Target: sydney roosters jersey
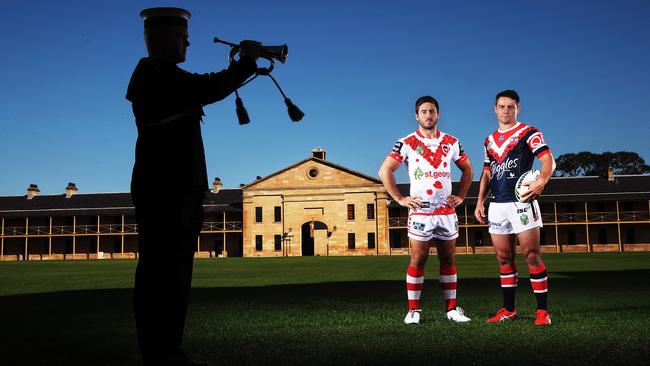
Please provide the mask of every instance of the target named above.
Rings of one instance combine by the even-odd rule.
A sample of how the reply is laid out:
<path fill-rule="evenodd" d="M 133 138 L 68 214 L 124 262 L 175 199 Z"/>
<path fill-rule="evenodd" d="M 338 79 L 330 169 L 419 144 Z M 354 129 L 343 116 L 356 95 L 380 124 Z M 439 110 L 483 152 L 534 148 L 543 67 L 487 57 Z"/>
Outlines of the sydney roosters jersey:
<path fill-rule="evenodd" d="M 452 194 L 451 171 L 451 162 L 458 164 L 468 158 L 457 138 L 439 131 L 437 136 L 430 139 L 423 136 L 420 132 L 416 131 L 396 142 L 389 156 L 400 162 L 406 162 L 410 179 L 410 196 L 420 196 L 425 205 L 417 212 L 432 214 L 455 214 L 455 209 L 447 205 L 447 197 Z"/>
<path fill-rule="evenodd" d="M 484 162 L 484 170 L 489 170 L 491 177 L 490 188 L 495 197 L 495 202 L 517 202 L 514 192 L 514 187 L 519 177 L 526 171 L 531 169 L 535 157 L 541 157 L 551 151 L 544 141 L 542 134 L 538 129 L 518 121 L 512 128 L 504 131 L 497 130 L 487 137 L 484 146 L 485 157 Z"/>

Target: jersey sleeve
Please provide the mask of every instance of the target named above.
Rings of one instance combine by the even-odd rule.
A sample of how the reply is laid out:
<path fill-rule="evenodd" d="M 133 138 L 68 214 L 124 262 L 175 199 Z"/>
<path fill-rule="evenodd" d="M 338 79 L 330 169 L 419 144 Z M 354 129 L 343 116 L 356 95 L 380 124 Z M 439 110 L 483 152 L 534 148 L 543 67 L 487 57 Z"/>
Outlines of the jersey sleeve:
<path fill-rule="evenodd" d="M 403 139 L 401 139 L 396 142 L 395 143 L 392 149 L 388 155 L 400 163 L 407 159 L 407 153 L 406 149 L 407 149 L 406 145 L 404 143 Z"/>
<path fill-rule="evenodd" d="M 487 148 L 487 139 L 486 142 L 483 147 L 484 149 L 484 160 L 483 169 L 489 171 L 490 169 L 490 159 L 488 155 Z"/>
<path fill-rule="evenodd" d="M 550 153 L 550 149 L 545 142 L 542 134 L 539 130 L 535 129 L 533 133 L 528 137 L 526 142 L 528 146 L 534 155 L 538 158 L 548 153 Z"/>
<path fill-rule="evenodd" d="M 455 162 L 457 165 L 468 159 L 468 155 L 465 152 L 462 147 L 462 145 L 458 139 L 452 146 L 452 153 L 451 160 Z"/>

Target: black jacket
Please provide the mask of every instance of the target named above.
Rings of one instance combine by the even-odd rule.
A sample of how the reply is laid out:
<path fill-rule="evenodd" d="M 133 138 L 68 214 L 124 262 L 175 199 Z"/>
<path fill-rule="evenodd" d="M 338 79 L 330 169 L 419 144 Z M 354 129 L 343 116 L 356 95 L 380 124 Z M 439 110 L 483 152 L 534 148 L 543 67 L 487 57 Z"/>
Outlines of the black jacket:
<path fill-rule="evenodd" d="M 128 88 L 126 97 L 131 103 L 138 131 L 131 187 L 131 192 L 164 192 L 173 189 L 197 188 L 207 190 L 208 186 L 205 157 L 200 125 L 203 114 L 203 106 L 223 99 L 229 95 L 257 70 L 255 62 L 251 57 L 243 57 L 227 69 L 217 73 L 201 74 L 190 73 L 180 68 L 175 63 L 153 58 L 142 58 L 134 70 Z"/>

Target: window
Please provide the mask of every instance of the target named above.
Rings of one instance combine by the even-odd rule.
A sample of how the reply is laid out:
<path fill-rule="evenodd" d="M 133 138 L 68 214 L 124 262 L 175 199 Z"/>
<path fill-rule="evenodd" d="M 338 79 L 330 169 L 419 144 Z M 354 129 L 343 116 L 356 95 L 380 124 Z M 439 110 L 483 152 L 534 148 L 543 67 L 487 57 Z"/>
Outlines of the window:
<path fill-rule="evenodd" d="M 375 219 L 375 215 L 374 204 L 367 204 L 367 219 L 369 220 L 373 220 Z"/>
<path fill-rule="evenodd" d="M 627 201 L 623 202 L 623 210 L 626 211 L 633 211 L 634 209 L 634 203 L 630 201 Z"/>
<path fill-rule="evenodd" d="M 355 205 L 353 204 L 348 204 L 347 207 L 347 220 L 350 221 L 354 221 L 355 219 Z"/>
<path fill-rule="evenodd" d="M 575 245 L 576 243 L 576 232 L 574 228 L 569 228 L 567 234 L 567 244 L 571 245 Z"/>
<path fill-rule="evenodd" d="M 310 179 L 314 179 L 318 177 L 319 173 L 319 172 L 318 168 L 314 167 L 312 167 L 308 170 L 307 174 Z"/>
<path fill-rule="evenodd" d="M 575 207 L 574 203 L 567 203 L 566 208 L 568 215 L 568 220 L 569 222 L 573 222 L 574 220 Z M 574 242 L 573 244 L 575 244 Z"/>
<path fill-rule="evenodd" d="M 626 238 L 627 244 L 634 244 L 636 243 L 635 238 L 635 232 L 634 228 L 630 228 L 632 227 L 626 229 Z"/>
<path fill-rule="evenodd" d="M 402 238 L 399 230 L 390 230 L 389 232 L 391 249 L 392 248 L 401 248 L 402 246 Z"/>
<path fill-rule="evenodd" d="M 600 228 L 598 231 L 598 243 L 601 244 L 607 244 L 607 230 L 604 228 Z"/>
<path fill-rule="evenodd" d="M 368 233 L 368 249 L 374 249 L 375 247 L 375 233 Z"/>
<path fill-rule="evenodd" d="M 280 235 L 275 235 L 274 238 L 274 250 L 277 251 L 281 251 L 282 249 L 282 236 Z"/>
<path fill-rule="evenodd" d="M 402 216 L 406 216 L 407 215 L 402 215 L 401 208 L 402 207 L 389 207 L 388 209 L 390 218 L 394 218 Z"/>
<path fill-rule="evenodd" d="M 263 221 L 262 208 L 263 207 L 256 207 L 255 210 L 255 222 L 260 223 Z"/>
<path fill-rule="evenodd" d="M 256 242 L 256 251 L 262 251 L 263 249 L 263 236 L 261 235 L 257 235 L 255 236 Z"/>
<path fill-rule="evenodd" d="M 355 241 L 355 234 L 353 233 L 348 233 L 348 249 L 355 249 L 356 246 Z"/>
<path fill-rule="evenodd" d="M 274 222 L 278 222 L 282 221 L 282 210 L 280 206 L 275 206 L 274 209 Z"/>
<path fill-rule="evenodd" d="M 474 242 L 474 246 L 482 246 L 483 244 L 483 232 L 481 231 L 477 231 L 475 234 Z"/>

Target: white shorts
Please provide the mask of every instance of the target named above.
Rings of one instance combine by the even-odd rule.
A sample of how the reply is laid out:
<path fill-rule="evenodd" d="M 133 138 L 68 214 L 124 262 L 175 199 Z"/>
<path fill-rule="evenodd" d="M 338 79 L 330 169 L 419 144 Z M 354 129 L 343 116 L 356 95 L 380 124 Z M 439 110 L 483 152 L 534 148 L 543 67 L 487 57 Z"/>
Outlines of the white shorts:
<path fill-rule="evenodd" d="M 420 241 L 428 241 L 434 238 L 441 240 L 450 240 L 458 238 L 458 220 L 456 214 L 442 215 L 430 215 L 414 213 L 410 213 L 408 220 L 408 237 Z"/>
<path fill-rule="evenodd" d="M 537 201 L 536 200 L 531 203 L 510 202 L 498 203 L 494 202 L 490 203 L 488 210 L 489 232 L 495 234 L 516 234 L 531 229 L 543 226 L 541 216 L 541 212 Z"/>

